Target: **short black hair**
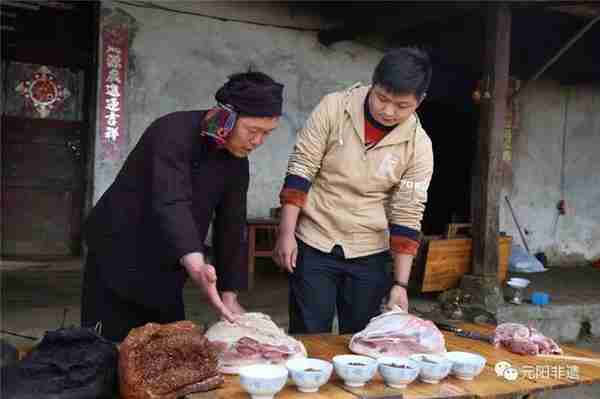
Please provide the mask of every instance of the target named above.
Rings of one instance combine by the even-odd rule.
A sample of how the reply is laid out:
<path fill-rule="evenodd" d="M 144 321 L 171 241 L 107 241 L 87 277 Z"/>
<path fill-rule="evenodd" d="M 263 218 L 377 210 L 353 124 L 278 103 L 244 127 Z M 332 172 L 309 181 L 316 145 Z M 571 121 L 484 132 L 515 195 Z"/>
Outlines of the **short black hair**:
<path fill-rule="evenodd" d="M 373 73 L 372 84 L 380 86 L 392 94 L 399 95 L 414 94 L 417 100 L 421 100 L 428 90 L 431 79 L 432 71 L 431 62 L 429 56 L 426 52 L 416 48 L 410 47 L 402 47 L 387 52 L 377 65 Z"/>

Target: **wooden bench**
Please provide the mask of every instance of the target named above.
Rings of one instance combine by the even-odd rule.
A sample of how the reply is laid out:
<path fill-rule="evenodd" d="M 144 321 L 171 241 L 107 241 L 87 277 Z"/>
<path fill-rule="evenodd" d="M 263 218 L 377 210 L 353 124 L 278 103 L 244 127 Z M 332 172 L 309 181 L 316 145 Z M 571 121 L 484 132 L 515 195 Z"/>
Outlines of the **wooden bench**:
<path fill-rule="evenodd" d="M 248 242 L 248 279 L 247 284 L 248 290 L 252 289 L 254 285 L 255 259 L 258 257 L 271 257 L 273 253 L 273 249 L 276 239 L 279 220 L 275 218 L 253 218 L 247 220 Z M 265 236 L 265 247 L 257 248 L 257 235 L 263 233 Z"/>

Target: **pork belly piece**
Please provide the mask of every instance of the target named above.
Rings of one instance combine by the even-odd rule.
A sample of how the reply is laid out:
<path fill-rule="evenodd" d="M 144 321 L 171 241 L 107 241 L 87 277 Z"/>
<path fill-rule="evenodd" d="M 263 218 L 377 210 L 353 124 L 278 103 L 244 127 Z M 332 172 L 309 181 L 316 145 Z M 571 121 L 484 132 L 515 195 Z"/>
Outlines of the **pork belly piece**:
<path fill-rule="evenodd" d="M 562 354 L 562 350 L 555 341 L 550 338 L 545 336 L 535 329 L 518 323 L 504 323 L 497 326 L 494 335 L 494 346 L 502 346 L 514 353 L 525 355 L 552 354 Z"/>
<path fill-rule="evenodd" d="M 256 312 L 249 312 L 241 316 L 233 323 L 223 320 L 216 323 L 206 331 L 206 336 L 211 343 L 218 350 L 219 371 L 228 374 L 237 374 L 239 367 L 251 364 L 281 364 L 292 358 L 303 357 L 307 355 L 305 347 L 301 342 L 291 337 L 275 324 L 268 315 Z"/>
<path fill-rule="evenodd" d="M 349 348 L 352 352 L 376 358 L 384 356 L 407 356 L 417 353 L 442 353 L 446 352 L 444 336 L 432 322 L 410 314 L 399 308 L 374 317 L 364 330 L 354 335 L 350 341 Z"/>

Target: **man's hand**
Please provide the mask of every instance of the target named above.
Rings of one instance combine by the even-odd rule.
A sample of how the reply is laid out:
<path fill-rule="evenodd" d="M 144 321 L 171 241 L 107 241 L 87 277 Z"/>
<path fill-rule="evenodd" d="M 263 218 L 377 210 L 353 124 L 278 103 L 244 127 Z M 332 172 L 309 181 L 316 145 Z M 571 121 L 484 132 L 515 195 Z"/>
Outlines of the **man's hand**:
<path fill-rule="evenodd" d="M 408 282 L 409 280 L 413 259 L 413 255 L 402 253 L 397 253 L 392 251 L 393 260 L 394 262 L 393 266 L 394 270 L 394 280 L 397 282 Z M 385 307 L 389 310 L 393 309 L 394 305 L 398 306 L 408 312 L 408 301 L 406 288 L 405 288 L 394 283 L 390 291 L 388 301 Z"/>
<path fill-rule="evenodd" d="M 292 232 L 287 234 L 281 233 L 279 234 L 273 253 L 273 260 L 281 267 L 291 273 L 293 273 L 296 263 L 298 248 L 294 232 Z"/>
<path fill-rule="evenodd" d="M 388 311 L 394 309 L 394 306 L 398 306 L 404 310 L 408 312 L 408 299 L 406 289 L 398 285 L 394 285 L 391 289 L 389 295 L 388 301 L 384 309 Z"/>
<path fill-rule="evenodd" d="M 204 257 L 200 252 L 186 254 L 181 260 L 181 263 L 185 268 L 192 281 L 199 287 L 202 292 L 207 298 L 212 306 L 220 315 L 222 317 L 231 322 L 235 321 L 236 317 L 225 305 L 221 299 L 217 290 L 216 281 L 217 283 L 217 277 L 215 269 L 212 265 L 205 263 Z"/>
<path fill-rule="evenodd" d="M 224 304 L 229 310 L 233 315 L 238 316 L 243 314 L 247 311 L 239 304 L 237 297 L 237 293 L 232 291 L 223 291 L 221 294 L 222 300 Z"/>

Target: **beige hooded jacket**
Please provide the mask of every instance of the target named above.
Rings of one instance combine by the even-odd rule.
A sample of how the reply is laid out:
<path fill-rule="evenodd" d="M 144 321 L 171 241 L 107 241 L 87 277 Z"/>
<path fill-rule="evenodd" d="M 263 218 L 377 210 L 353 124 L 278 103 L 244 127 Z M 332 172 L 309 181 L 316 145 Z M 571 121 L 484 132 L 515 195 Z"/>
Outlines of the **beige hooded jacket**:
<path fill-rule="evenodd" d="M 359 257 L 377 253 L 389 249 L 390 225 L 419 231 L 433 169 L 432 143 L 415 115 L 388 133 L 382 140 L 369 150 L 365 150 L 364 137 L 365 116 L 363 108 L 370 86 L 353 85 L 350 89 L 326 95 L 313 111 L 304 127 L 300 132 L 288 165 L 287 174 L 301 177 L 312 183 L 298 221 L 296 232 L 298 238 L 313 247 L 325 252 L 330 252 L 335 244 L 341 245 L 347 258 Z"/>

